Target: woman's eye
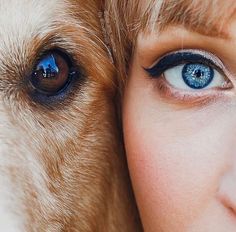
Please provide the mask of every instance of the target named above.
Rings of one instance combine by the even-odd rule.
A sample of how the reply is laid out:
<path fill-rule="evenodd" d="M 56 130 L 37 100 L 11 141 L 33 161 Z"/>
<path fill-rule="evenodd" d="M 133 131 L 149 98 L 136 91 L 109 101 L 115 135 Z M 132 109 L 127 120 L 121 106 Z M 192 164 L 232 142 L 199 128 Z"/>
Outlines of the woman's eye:
<path fill-rule="evenodd" d="M 167 82 L 172 86 L 179 89 L 191 90 L 192 89 L 206 89 L 216 87 L 222 87 L 225 82 L 225 77 L 221 74 L 215 69 L 214 69 L 210 66 L 199 63 L 188 63 L 186 64 L 177 66 L 169 69 L 164 72 L 163 74 Z"/>
<path fill-rule="evenodd" d="M 66 88 L 71 81 L 72 77 L 74 73 L 73 68 L 69 59 L 68 56 L 60 51 L 49 51 L 44 55 L 42 56 L 34 68 L 30 78 L 30 81 L 36 93 L 42 94 L 48 96 L 52 96 L 58 94 Z"/>
<path fill-rule="evenodd" d="M 220 60 L 212 54 L 201 51 L 189 50 L 185 50 L 181 51 L 168 54 L 160 59 L 153 67 L 149 69 L 145 69 L 151 77 L 156 78 L 163 76 L 169 85 L 177 89 L 184 90 L 200 90 L 214 88 L 219 87 L 223 88 L 227 86 L 229 88 L 229 80 L 224 74 L 224 66 Z"/>

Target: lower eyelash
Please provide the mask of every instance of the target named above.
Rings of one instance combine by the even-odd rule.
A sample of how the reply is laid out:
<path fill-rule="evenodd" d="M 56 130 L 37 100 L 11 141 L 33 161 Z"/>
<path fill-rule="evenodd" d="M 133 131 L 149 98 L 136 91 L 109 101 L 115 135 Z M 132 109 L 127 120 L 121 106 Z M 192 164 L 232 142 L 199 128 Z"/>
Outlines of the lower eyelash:
<path fill-rule="evenodd" d="M 164 77 L 163 75 L 158 79 L 154 79 L 152 80 L 156 82 L 155 85 L 155 89 L 156 87 L 160 97 L 164 100 L 174 104 L 182 104 L 186 106 L 204 106 L 214 102 L 220 97 L 222 97 L 222 92 L 218 91 L 217 92 L 217 88 L 211 90 L 207 90 L 207 93 L 203 93 L 203 91 L 191 91 L 191 93 L 188 91 L 179 90 L 172 87 L 166 82 Z"/>

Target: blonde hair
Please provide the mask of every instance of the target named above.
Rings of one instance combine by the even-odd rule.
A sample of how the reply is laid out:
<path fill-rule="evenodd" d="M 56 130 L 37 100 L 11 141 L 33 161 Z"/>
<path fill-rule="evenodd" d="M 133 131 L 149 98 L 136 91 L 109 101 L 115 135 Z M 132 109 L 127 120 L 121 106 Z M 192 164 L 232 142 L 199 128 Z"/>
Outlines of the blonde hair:
<path fill-rule="evenodd" d="M 155 29 L 162 31 L 169 25 L 180 24 L 191 30 L 194 28 L 194 31 L 199 31 L 204 34 L 218 35 L 220 33 L 224 34 L 223 32 L 226 26 L 226 22 L 232 18 L 236 10 L 236 2 L 233 0 L 213 0 L 209 1 L 203 0 L 130 0 L 126 1 L 122 0 L 107 0 L 105 3 L 105 16 L 106 26 L 110 40 L 114 61 L 118 71 L 118 80 L 120 89 L 122 89 L 126 79 L 128 67 L 134 49 L 137 36 L 140 31 L 147 32 L 147 33 Z"/>

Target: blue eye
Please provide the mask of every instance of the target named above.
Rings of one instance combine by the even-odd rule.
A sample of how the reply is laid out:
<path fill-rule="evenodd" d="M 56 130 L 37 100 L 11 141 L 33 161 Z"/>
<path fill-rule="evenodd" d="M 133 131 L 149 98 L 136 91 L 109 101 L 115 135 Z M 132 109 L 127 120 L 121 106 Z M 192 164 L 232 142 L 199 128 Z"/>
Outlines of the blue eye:
<path fill-rule="evenodd" d="M 153 67 L 149 69 L 145 69 L 149 74 L 153 78 L 159 78 L 164 76 L 167 82 L 173 87 L 178 88 L 176 89 L 190 90 L 209 89 L 207 88 L 219 87 L 223 86 L 227 81 L 225 76 L 218 71 L 222 69 L 223 64 L 213 55 L 204 53 L 201 51 L 196 52 L 194 49 L 193 51 L 181 51 L 169 54 L 161 58 Z"/>
<path fill-rule="evenodd" d="M 182 70 L 182 77 L 185 83 L 191 88 L 196 89 L 200 89 L 204 88 L 210 84 L 214 77 L 214 71 L 211 67 L 201 64 L 185 64 Z"/>

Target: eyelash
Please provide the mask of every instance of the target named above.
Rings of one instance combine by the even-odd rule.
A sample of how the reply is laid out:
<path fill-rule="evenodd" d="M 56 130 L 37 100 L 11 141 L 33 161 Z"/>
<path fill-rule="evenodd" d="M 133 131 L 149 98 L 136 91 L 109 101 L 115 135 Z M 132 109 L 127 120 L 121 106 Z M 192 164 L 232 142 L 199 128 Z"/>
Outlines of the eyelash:
<path fill-rule="evenodd" d="M 157 87 L 162 98 L 172 99 L 178 101 L 185 103 L 188 102 L 192 104 L 198 104 L 202 103 L 206 104 L 216 100 L 216 98 L 223 96 L 222 91 L 218 90 L 227 90 L 232 88 L 232 84 L 228 77 L 229 73 L 219 58 L 212 54 L 201 50 L 196 50 L 192 49 L 190 50 L 182 50 L 170 53 L 160 58 L 154 66 L 150 68 L 144 68 L 151 78 L 157 80 Z M 181 64 L 202 64 L 208 66 L 217 71 L 224 76 L 225 82 L 223 86 L 215 88 L 191 91 L 181 90 L 183 89 L 178 89 L 170 85 L 165 78 L 164 72 Z"/>

